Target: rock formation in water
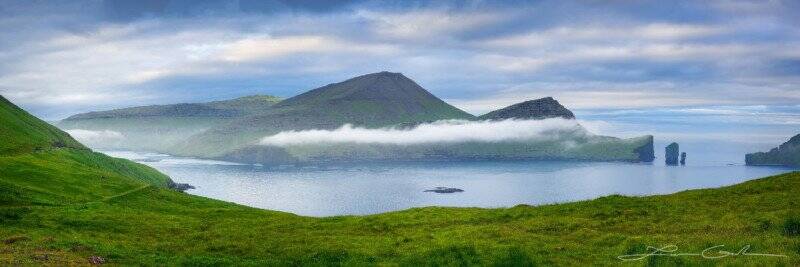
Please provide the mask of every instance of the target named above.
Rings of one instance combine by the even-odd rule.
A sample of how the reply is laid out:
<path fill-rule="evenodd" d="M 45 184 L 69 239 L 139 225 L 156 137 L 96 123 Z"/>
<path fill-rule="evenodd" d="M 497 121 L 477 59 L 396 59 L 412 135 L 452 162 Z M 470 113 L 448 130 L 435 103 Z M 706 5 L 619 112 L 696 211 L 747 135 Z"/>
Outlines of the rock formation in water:
<path fill-rule="evenodd" d="M 678 165 L 679 157 L 679 145 L 674 142 L 670 144 L 665 148 L 665 163 L 668 165 Z"/>
<path fill-rule="evenodd" d="M 505 108 L 490 112 L 479 117 L 479 119 L 486 120 L 502 120 L 514 118 L 517 119 L 541 119 L 554 118 L 575 119 L 574 114 L 569 110 L 563 106 L 556 100 L 551 97 L 541 98 L 542 99 L 531 100 L 512 105 Z"/>
<path fill-rule="evenodd" d="M 680 163 L 681 165 L 685 165 L 686 163 L 686 156 L 687 156 L 686 152 L 682 152 L 681 154 Z"/>
<path fill-rule="evenodd" d="M 800 166 L 800 133 L 776 148 L 771 149 L 769 152 L 759 152 L 746 155 L 745 159 L 746 165 L 769 165 L 792 166 Z"/>

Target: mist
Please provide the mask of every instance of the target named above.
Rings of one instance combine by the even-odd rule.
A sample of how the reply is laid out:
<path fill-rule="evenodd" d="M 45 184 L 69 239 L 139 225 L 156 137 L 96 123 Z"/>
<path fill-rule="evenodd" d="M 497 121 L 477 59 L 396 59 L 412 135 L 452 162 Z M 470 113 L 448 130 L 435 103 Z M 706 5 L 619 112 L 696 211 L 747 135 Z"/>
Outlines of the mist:
<path fill-rule="evenodd" d="M 560 138 L 564 133 L 576 134 L 589 134 L 577 121 L 558 118 L 540 120 L 519 120 L 513 119 L 498 121 L 483 121 L 445 120 L 422 124 L 412 128 L 404 128 L 390 127 L 373 129 L 358 127 L 347 124 L 335 130 L 320 130 L 288 131 L 265 137 L 261 141 L 261 145 L 280 146 L 286 146 L 310 144 L 339 143 L 359 143 L 411 145 L 434 143 L 487 142 L 520 141 L 533 141 L 554 140 Z"/>
<path fill-rule="evenodd" d="M 77 129 L 65 130 L 69 134 L 78 141 L 82 143 L 91 147 L 101 147 L 105 146 L 109 144 L 116 143 L 124 140 L 125 136 L 119 132 L 108 130 L 101 130 L 97 131 L 93 130 Z"/>

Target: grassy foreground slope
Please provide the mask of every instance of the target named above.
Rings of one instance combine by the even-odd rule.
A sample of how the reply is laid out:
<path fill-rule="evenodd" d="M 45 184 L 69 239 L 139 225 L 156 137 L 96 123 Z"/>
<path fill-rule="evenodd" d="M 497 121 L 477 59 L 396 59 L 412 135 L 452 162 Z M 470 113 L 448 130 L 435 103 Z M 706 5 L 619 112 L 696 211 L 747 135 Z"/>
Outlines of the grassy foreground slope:
<path fill-rule="evenodd" d="M 102 256 L 108 263 L 159 265 L 285 265 L 289 264 L 352 265 L 370 264 L 431 265 L 520 265 L 552 265 L 575 266 L 590 264 L 620 264 L 619 255 L 645 253 L 647 246 L 678 245 L 681 252 L 694 253 L 715 245 L 725 245 L 724 249 L 734 252 L 749 244 L 751 253 L 783 254 L 788 257 L 735 256 L 719 259 L 703 259 L 699 257 L 651 257 L 631 264 L 641 265 L 653 263 L 797 266 L 800 262 L 800 172 L 757 180 L 726 188 L 689 191 L 666 196 L 634 197 L 610 196 L 591 201 L 537 207 L 521 206 L 503 209 L 453 208 L 421 208 L 370 216 L 351 216 L 320 218 L 302 217 L 284 213 L 254 209 L 152 187 L 107 200 L 66 205 L 6 207 L 0 210 L 0 264 L 32 263 L 67 264 L 85 264 L 90 256 Z"/>
<path fill-rule="evenodd" d="M 31 115 L 0 96 L 0 162 L 0 207 L 34 205 L 56 205 L 101 200 L 123 193 L 152 186 L 165 188 L 170 181 L 168 177 L 147 166 L 93 152 L 76 141 L 68 134 Z"/>

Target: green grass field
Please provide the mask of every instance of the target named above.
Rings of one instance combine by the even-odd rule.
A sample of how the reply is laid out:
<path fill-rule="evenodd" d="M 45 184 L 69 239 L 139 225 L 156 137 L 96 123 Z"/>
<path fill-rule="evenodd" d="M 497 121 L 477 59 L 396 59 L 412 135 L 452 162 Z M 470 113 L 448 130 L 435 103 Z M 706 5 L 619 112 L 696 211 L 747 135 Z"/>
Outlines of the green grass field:
<path fill-rule="evenodd" d="M 84 160 L 84 151 L 59 151 L 35 156 L 28 155 L 0 158 L 2 169 L 28 169 L 10 174 L 2 171 L 3 196 L 12 196 L 0 208 L 0 264 L 87 264 L 90 256 L 101 256 L 110 264 L 181 265 L 399 265 L 458 266 L 481 265 L 510 266 L 612 264 L 622 263 L 616 256 L 646 252 L 646 246 L 677 245 L 681 252 L 698 252 L 717 244 L 733 252 L 749 244 L 751 253 L 783 254 L 788 257 L 735 256 L 719 259 L 705 259 L 695 256 L 675 257 L 655 256 L 626 264 L 634 265 L 713 264 L 732 265 L 774 265 L 797 266 L 800 262 L 800 173 L 785 174 L 718 189 L 694 190 L 665 196 L 637 197 L 612 196 L 590 201 L 536 207 L 520 206 L 504 209 L 450 208 L 430 207 L 376 215 L 314 218 L 251 208 L 176 192 L 151 183 L 75 167 L 70 164 Z M 99 175 L 116 183 L 110 184 L 90 179 Z M 56 162 L 32 168 L 31 162 Z M 48 180 L 46 189 L 35 178 Z M 57 191 L 58 186 L 75 190 Z M 103 186 L 89 188 L 91 183 Z M 63 154 L 76 153 L 69 158 Z"/>

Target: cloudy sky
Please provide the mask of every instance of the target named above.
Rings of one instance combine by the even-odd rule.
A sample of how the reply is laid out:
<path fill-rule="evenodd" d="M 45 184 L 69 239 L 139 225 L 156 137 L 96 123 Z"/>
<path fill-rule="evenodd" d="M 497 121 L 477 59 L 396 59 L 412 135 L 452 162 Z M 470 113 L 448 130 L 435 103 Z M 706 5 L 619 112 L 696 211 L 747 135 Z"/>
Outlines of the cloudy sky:
<path fill-rule="evenodd" d="M 307 90 L 358 75 L 386 70 L 401 72 L 446 101 L 475 114 L 528 99 L 553 96 L 585 118 L 615 119 L 646 114 L 695 114 L 704 118 L 714 116 L 778 126 L 757 129 L 765 134 L 784 135 L 800 127 L 800 1 L 588 1 L 299 1 L 263 0 L 200 1 L 190 0 L 156 1 L 5 1 L 0 2 L 0 93 L 39 116 L 53 121 L 78 112 L 140 105 L 217 100 L 258 93 L 289 97 Z"/>

